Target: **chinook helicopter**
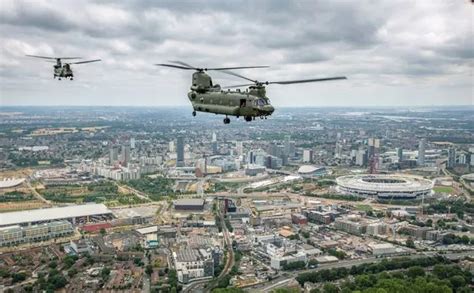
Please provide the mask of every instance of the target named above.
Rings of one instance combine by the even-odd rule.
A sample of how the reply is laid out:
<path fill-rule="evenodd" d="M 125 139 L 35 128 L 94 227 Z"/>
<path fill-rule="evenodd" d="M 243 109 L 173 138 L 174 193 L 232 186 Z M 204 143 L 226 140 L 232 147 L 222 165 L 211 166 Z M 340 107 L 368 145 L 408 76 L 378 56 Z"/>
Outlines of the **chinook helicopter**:
<path fill-rule="evenodd" d="M 290 84 L 315 82 L 346 79 L 344 76 L 338 77 L 320 78 L 299 80 L 279 81 L 270 81 L 260 82 L 228 70 L 235 69 L 260 68 L 265 68 L 269 66 L 228 67 L 230 68 L 199 68 L 180 61 L 168 61 L 175 64 L 155 64 L 155 65 L 187 70 L 195 70 L 192 76 L 192 85 L 188 97 L 192 104 L 193 108 L 192 116 L 196 116 L 196 111 L 226 115 L 223 121 L 225 125 L 230 123 L 228 116 L 244 117 L 245 121 L 249 122 L 258 117 L 265 119 L 272 114 L 275 110 L 266 94 L 265 86 L 272 84 L 279 84 L 283 85 Z M 225 87 L 228 90 L 224 90 L 217 84 L 213 85 L 211 77 L 204 72 L 210 70 L 220 71 L 252 82 L 251 84 L 244 84 Z M 231 92 L 230 88 L 248 87 L 245 91 L 237 90 Z"/>
<path fill-rule="evenodd" d="M 61 60 L 65 60 L 82 59 L 81 57 L 49 57 L 33 55 L 27 55 L 25 56 L 44 59 L 51 60 L 56 60 L 54 61 L 49 61 L 51 62 L 55 62 L 54 69 L 54 74 L 53 76 L 54 80 L 57 76 L 59 81 L 62 78 L 68 78 L 73 81 L 73 72 L 71 66 L 73 64 L 82 64 L 96 62 L 101 61 L 101 59 L 88 60 L 84 61 L 63 63 L 62 64 Z"/>

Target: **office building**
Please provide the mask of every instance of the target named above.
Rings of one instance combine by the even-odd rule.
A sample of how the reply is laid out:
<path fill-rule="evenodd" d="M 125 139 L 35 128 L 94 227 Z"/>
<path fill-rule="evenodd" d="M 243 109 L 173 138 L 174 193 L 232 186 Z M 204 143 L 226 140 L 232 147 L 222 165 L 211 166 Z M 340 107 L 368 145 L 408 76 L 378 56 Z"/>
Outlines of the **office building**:
<path fill-rule="evenodd" d="M 178 136 L 177 139 L 177 145 L 176 143 L 177 149 L 176 147 L 177 155 L 176 166 L 179 167 L 184 167 L 184 140 L 183 136 Z"/>
<path fill-rule="evenodd" d="M 309 149 L 305 149 L 304 151 L 303 149 L 303 162 L 306 163 L 311 163 L 313 160 L 313 150 Z"/>
<path fill-rule="evenodd" d="M 127 166 L 130 161 L 130 147 L 128 146 L 123 145 L 121 151 L 121 161 L 122 165 Z"/>
<path fill-rule="evenodd" d="M 212 277 L 214 274 L 214 260 L 213 255 L 211 250 L 199 249 L 183 248 L 173 253 L 173 260 L 175 264 L 176 269 L 179 282 L 183 283 L 187 283 L 194 279 L 206 277 Z"/>
<path fill-rule="evenodd" d="M 119 157 L 118 158 L 119 151 L 117 146 L 112 146 L 109 150 L 109 162 L 111 165 L 116 163 L 118 161 Z"/>
<path fill-rule="evenodd" d="M 419 166 L 423 166 L 425 163 L 425 139 L 421 139 L 419 143 L 418 150 L 418 156 L 417 163 Z"/>
<path fill-rule="evenodd" d="M 74 229 L 71 223 L 63 220 L 64 221 L 56 221 L 34 225 L 27 226 L 23 227 L 19 225 L 12 226 L 0 228 L 0 246 L 12 246 L 20 244 L 44 241 L 55 238 L 62 237 L 70 235 L 74 233 Z"/>
<path fill-rule="evenodd" d="M 397 152 L 398 162 L 401 163 L 403 162 L 403 150 L 401 147 L 397 149 Z"/>
<path fill-rule="evenodd" d="M 447 166 L 448 168 L 452 168 L 455 167 L 456 163 L 456 150 L 452 147 L 448 149 L 448 155 Z"/>

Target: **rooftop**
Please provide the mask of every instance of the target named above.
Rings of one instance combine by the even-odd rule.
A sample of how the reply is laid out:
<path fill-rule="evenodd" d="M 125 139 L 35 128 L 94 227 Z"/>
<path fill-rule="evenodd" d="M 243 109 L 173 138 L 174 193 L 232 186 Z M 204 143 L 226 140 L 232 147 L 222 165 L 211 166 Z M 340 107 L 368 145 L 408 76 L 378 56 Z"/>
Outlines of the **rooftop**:
<path fill-rule="evenodd" d="M 77 205 L 71 206 L 40 209 L 2 213 L 0 215 L 0 226 L 8 226 L 12 225 L 43 221 L 48 221 L 79 217 L 84 216 L 90 216 L 104 214 L 109 214 L 112 212 L 103 204 L 87 204 L 83 205 Z"/>

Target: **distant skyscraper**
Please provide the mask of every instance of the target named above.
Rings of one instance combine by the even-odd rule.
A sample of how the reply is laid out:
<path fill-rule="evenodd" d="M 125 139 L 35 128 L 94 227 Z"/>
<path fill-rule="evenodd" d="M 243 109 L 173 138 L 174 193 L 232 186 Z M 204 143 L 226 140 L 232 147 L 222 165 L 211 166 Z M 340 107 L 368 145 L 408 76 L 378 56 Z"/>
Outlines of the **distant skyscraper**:
<path fill-rule="evenodd" d="M 367 163 L 367 151 L 362 149 L 360 151 L 359 149 L 356 155 L 356 165 L 361 166 L 365 166 Z"/>
<path fill-rule="evenodd" d="M 177 139 L 176 147 L 177 149 L 177 157 L 176 166 L 179 167 L 183 167 L 184 165 L 184 140 L 183 136 L 178 136 Z"/>
<path fill-rule="evenodd" d="M 448 150 L 448 157 L 447 166 L 448 168 L 452 168 L 455 167 L 456 161 L 456 150 L 452 147 L 451 146 Z"/>
<path fill-rule="evenodd" d="M 236 149 L 237 155 L 241 156 L 242 154 L 243 156 L 243 143 L 242 141 L 238 141 L 237 143 L 236 141 Z"/>
<path fill-rule="evenodd" d="M 109 150 L 109 162 L 111 165 L 118 161 L 118 147 L 114 146 L 112 146 Z"/>
<path fill-rule="evenodd" d="M 128 146 L 122 145 L 121 154 L 121 160 L 123 165 L 127 165 L 129 163 L 130 159 L 130 147 Z"/>
<path fill-rule="evenodd" d="M 136 143 L 135 138 L 131 137 L 133 138 L 130 138 L 130 147 L 131 149 L 135 149 L 136 145 Z"/>
<path fill-rule="evenodd" d="M 419 143 L 418 150 L 418 156 L 417 163 L 418 165 L 423 166 L 425 163 L 425 139 L 421 139 Z"/>
<path fill-rule="evenodd" d="M 313 160 L 313 150 L 309 149 L 305 149 L 304 151 L 303 149 L 303 162 L 306 163 L 311 163 Z"/>
<path fill-rule="evenodd" d="M 342 144 L 338 142 L 339 143 L 336 143 L 335 147 L 335 151 L 334 158 L 341 158 L 342 156 Z"/>
<path fill-rule="evenodd" d="M 214 155 L 218 154 L 218 150 L 217 137 L 215 132 L 213 132 L 212 137 L 212 144 L 211 142 L 212 148 L 212 152 Z"/>
<path fill-rule="evenodd" d="M 403 150 L 401 147 L 397 149 L 398 162 L 400 163 L 403 162 Z"/>
<path fill-rule="evenodd" d="M 174 153 L 175 151 L 175 145 L 174 141 L 170 141 L 169 144 L 168 148 L 170 153 Z"/>

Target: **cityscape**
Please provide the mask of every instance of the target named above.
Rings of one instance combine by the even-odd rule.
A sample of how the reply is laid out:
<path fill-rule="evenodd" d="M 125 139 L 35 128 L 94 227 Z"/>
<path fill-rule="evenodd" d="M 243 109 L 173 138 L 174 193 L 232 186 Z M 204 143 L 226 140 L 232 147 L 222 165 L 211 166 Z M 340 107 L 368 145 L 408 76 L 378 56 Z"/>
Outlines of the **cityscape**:
<path fill-rule="evenodd" d="M 474 107 L 281 108 L 269 119 L 246 122 L 241 118 L 228 125 L 223 125 L 219 116 L 204 113 L 192 118 L 189 107 L 2 107 L 0 128 L 0 292 L 375 292 L 368 289 L 386 286 L 412 287 L 413 292 L 471 292 L 474 268 L 474 203 Z"/>
<path fill-rule="evenodd" d="M 0 293 L 474 293 L 474 0 L 411 1 L 403 0 L 159 0 L 74 0 L 0 0 Z"/>

